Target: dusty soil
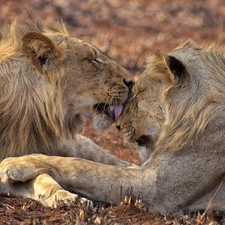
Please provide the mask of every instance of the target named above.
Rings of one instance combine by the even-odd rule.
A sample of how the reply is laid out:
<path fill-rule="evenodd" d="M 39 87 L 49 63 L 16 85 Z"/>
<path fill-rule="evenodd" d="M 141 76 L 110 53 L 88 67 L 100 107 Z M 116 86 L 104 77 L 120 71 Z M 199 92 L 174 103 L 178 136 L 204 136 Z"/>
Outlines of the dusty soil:
<path fill-rule="evenodd" d="M 182 42 L 190 38 L 201 44 L 214 44 L 223 47 L 225 43 L 225 2 L 222 0 L 204 0 L 200 1 L 178 0 L 101 0 L 78 0 L 74 1 L 70 0 L 0 0 L 0 30 L 5 24 L 17 19 L 24 20 L 31 23 L 39 19 L 51 21 L 58 19 L 63 19 L 66 23 L 68 30 L 75 36 L 86 40 L 92 43 L 101 49 L 112 58 L 129 70 L 138 78 L 144 68 L 146 58 L 158 49 L 165 53 L 171 50 Z M 148 212 L 145 206 L 127 201 L 119 206 L 112 206 L 96 203 L 96 207 L 93 211 L 89 210 L 79 204 L 75 204 L 68 208 L 64 206 L 60 206 L 56 209 L 47 208 L 32 200 L 6 194 L 0 194 L 0 224 L 11 224 L 15 225 L 20 224 L 151 224 L 155 225 L 168 224 L 225 224 L 224 216 L 224 212 L 210 212 L 204 218 L 201 214 L 187 215 L 181 214 L 176 216 L 168 215 L 156 215 Z M 134 145 L 123 142 L 122 135 L 112 126 L 105 134 L 100 134 L 93 130 L 91 122 L 87 121 L 87 125 L 83 132 L 87 136 L 91 138 L 98 144 L 108 151 L 122 159 L 139 164 L 139 159 Z"/>

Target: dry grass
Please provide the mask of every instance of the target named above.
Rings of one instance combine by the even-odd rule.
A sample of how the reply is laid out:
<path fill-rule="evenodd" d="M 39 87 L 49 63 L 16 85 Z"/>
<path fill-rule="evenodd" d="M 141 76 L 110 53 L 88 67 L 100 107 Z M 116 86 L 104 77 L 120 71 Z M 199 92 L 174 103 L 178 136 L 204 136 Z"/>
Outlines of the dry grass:
<path fill-rule="evenodd" d="M 183 224 L 184 225 L 209 225 L 224 224 L 223 220 L 224 214 L 223 212 L 208 212 L 203 218 L 201 213 L 197 212 L 194 214 L 188 215 L 181 212 L 179 215 L 159 215 L 148 212 L 147 207 L 142 203 L 141 199 L 136 198 L 133 196 L 128 195 L 120 205 L 115 206 L 109 205 L 105 205 L 102 203 L 95 203 L 94 209 L 89 209 L 84 205 L 78 203 L 74 203 L 69 207 L 62 205 L 60 205 L 55 209 L 45 207 L 31 199 L 24 199 L 18 196 L 4 194 L 0 194 L 0 216 L 1 214 L 0 224 L 8 225 L 46 224 L 44 225 L 57 224 L 91 224 L 102 225 L 117 224 L 136 225 L 140 224 L 145 225 L 151 224 L 152 225 L 160 225 L 164 224 L 177 225 Z"/>

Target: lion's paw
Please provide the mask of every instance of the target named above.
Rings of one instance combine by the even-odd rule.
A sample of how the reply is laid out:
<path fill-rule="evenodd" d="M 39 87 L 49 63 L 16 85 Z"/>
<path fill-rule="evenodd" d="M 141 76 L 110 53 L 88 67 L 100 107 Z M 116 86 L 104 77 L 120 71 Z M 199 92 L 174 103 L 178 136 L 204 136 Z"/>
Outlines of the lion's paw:
<path fill-rule="evenodd" d="M 21 173 L 17 167 L 18 166 L 20 167 L 21 165 L 16 165 L 16 161 L 15 158 L 8 158 L 4 160 L 0 163 L 0 181 L 4 183 L 7 183 L 11 181 L 11 182 L 16 181 L 20 181 Z"/>
<path fill-rule="evenodd" d="M 34 178 L 38 175 L 40 174 L 40 170 L 37 169 L 37 170 L 31 166 L 29 162 L 31 162 L 24 157 L 10 157 L 12 158 L 7 158 L 3 160 L 0 164 L 0 180 L 2 183 L 15 182 L 25 182 Z"/>
<path fill-rule="evenodd" d="M 93 207 L 93 205 L 92 201 L 88 200 L 89 199 L 79 197 L 77 194 L 70 193 L 70 192 L 63 189 L 62 189 L 60 190 L 59 190 L 53 195 L 48 198 L 45 197 L 47 196 L 39 196 L 39 201 L 42 202 L 43 205 L 56 208 L 60 205 L 62 204 L 68 206 L 70 206 L 73 202 L 80 203 L 90 209 L 94 208 Z"/>

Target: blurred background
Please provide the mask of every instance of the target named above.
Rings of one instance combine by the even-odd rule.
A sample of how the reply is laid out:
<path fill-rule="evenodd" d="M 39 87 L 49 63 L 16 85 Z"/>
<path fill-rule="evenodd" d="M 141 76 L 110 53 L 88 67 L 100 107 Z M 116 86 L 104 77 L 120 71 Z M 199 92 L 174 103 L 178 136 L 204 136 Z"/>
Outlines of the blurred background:
<path fill-rule="evenodd" d="M 146 58 L 157 50 L 159 50 L 165 53 L 171 50 L 182 42 L 188 39 L 192 39 L 200 44 L 210 44 L 214 43 L 222 48 L 225 43 L 225 0 L 0 0 L 0 29 L 5 24 L 17 19 L 32 23 L 39 19 L 46 21 L 52 21 L 62 19 L 65 23 L 70 33 L 79 38 L 89 41 L 127 69 L 134 75 L 138 77 L 144 69 Z M 124 143 L 121 134 L 113 127 L 107 132 L 101 135 L 97 133 L 92 129 L 92 125 L 87 120 L 87 128 L 82 132 L 104 148 L 119 157 L 135 163 L 139 163 L 139 159 L 136 153 L 135 146 Z"/>

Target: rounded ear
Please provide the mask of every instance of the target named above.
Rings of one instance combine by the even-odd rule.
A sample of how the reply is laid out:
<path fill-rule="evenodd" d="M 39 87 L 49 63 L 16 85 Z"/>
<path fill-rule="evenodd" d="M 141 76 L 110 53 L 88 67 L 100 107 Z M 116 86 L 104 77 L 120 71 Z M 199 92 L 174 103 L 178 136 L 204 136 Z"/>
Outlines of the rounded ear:
<path fill-rule="evenodd" d="M 25 34 L 22 38 L 22 46 L 21 50 L 24 55 L 28 58 L 32 65 L 34 65 L 36 69 L 42 72 L 48 69 L 53 65 L 57 63 L 54 61 L 57 61 L 63 57 L 64 53 L 64 51 L 57 46 L 46 36 L 41 33 L 35 32 L 30 32 Z"/>
<path fill-rule="evenodd" d="M 155 69 L 157 68 L 157 74 L 161 73 L 160 77 L 161 79 L 171 83 L 172 81 L 172 84 L 182 83 L 182 82 L 187 75 L 188 73 L 185 66 L 179 60 L 172 56 L 164 54 L 158 51 L 157 51 L 154 56 L 154 61 L 155 59 L 157 61 L 157 65 Z"/>
<path fill-rule="evenodd" d="M 179 78 L 183 73 L 185 70 L 185 66 L 178 60 L 174 57 L 172 56 L 164 55 L 164 57 L 165 63 L 167 67 L 172 74 L 172 76 Z"/>

